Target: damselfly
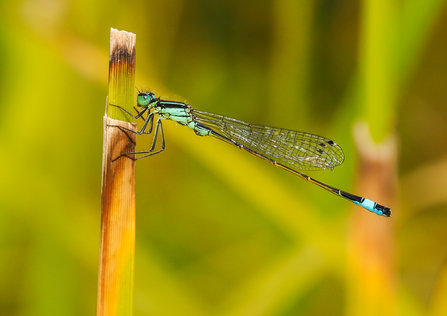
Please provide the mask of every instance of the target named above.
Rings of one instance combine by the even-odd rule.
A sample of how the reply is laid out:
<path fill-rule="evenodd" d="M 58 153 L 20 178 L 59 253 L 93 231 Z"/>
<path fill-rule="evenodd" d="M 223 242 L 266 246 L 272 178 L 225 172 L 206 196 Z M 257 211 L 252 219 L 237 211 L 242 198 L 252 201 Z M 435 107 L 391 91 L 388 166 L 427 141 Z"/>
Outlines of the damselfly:
<path fill-rule="evenodd" d="M 115 160 L 124 155 L 134 159 L 141 159 L 162 152 L 165 148 L 165 141 L 163 131 L 162 120 L 167 119 L 174 121 L 191 129 L 199 136 L 212 136 L 231 144 L 267 161 L 280 168 L 290 172 L 336 195 L 346 199 L 376 214 L 387 217 L 391 215 L 390 209 L 366 198 L 351 194 L 318 181 L 298 171 L 332 169 L 344 162 L 344 154 L 342 148 L 333 141 L 324 137 L 308 133 L 260 125 L 249 124 L 232 118 L 220 115 L 196 110 L 186 103 L 182 102 L 163 100 L 157 97 L 151 92 L 140 92 L 137 98 L 137 107 L 145 108 L 135 116 L 120 106 L 114 105 L 136 119 L 141 117 L 145 120 L 142 127 L 138 132 L 130 131 L 140 135 L 152 133 L 154 124 L 154 116 L 158 115 L 155 125 L 155 130 L 151 148 L 149 151 L 126 153 L 114 159 Z M 160 150 L 155 150 L 157 139 L 160 132 L 162 142 Z M 143 154 L 139 158 L 134 158 L 135 154 Z M 147 112 L 148 114 L 145 119 L 143 114 Z"/>

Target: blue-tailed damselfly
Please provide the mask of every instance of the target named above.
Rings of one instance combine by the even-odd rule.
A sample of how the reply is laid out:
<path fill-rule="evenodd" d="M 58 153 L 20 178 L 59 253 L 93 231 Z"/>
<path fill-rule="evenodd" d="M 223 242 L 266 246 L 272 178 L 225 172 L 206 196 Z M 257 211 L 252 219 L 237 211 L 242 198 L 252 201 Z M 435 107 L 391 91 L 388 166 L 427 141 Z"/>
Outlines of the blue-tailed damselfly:
<path fill-rule="evenodd" d="M 317 170 L 332 169 L 344 162 L 344 154 L 342 148 L 333 141 L 324 137 L 308 133 L 260 125 L 249 124 L 232 118 L 216 114 L 199 111 L 192 108 L 188 103 L 164 100 L 158 98 L 151 92 L 139 92 L 137 99 L 137 106 L 145 108 L 135 116 L 120 106 L 110 104 L 120 108 L 135 119 L 144 118 L 144 125 L 136 134 L 152 134 L 155 114 L 159 115 L 155 124 L 154 137 L 150 151 L 127 153 L 115 158 L 114 161 L 124 155 L 134 159 L 140 159 L 162 152 L 165 148 L 165 143 L 162 124 L 162 119 L 168 119 L 190 128 L 199 136 L 213 136 L 248 152 L 325 189 L 334 194 L 344 198 L 376 214 L 387 217 L 391 215 L 390 209 L 371 200 L 343 191 L 320 182 L 298 171 L 299 170 Z M 160 150 L 155 151 L 156 141 L 160 132 L 162 142 Z M 143 154 L 143 156 L 135 158 L 135 154 Z M 148 113 L 145 119 L 143 116 L 147 111 Z"/>

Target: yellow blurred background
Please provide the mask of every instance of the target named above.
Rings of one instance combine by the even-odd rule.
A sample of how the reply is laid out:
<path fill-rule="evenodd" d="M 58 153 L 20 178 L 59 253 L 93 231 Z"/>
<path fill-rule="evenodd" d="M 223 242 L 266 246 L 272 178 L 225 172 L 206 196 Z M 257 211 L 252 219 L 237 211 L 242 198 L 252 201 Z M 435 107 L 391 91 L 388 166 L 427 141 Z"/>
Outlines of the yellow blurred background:
<path fill-rule="evenodd" d="M 141 90 L 150 90 L 165 98 L 189 102 L 195 109 L 227 115 L 244 121 L 305 131 L 331 138 L 344 148 L 346 162 L 331 172 L 312 172 L 308 175 L 328 184 L 392 207 L 393 216 L 389 219 L 377 216 L 218 140 L 197 137 L 192 131 L 165 121 L 166 152 L 137 162 L 137 217 L 134 315 L 447 315 L 447 100 L 447 40 L 447 3 L 441 0 L 233 1 L 228 0 L 100 1 L 24 0 L 0 3 L 0 315 L 91 315 L 95 313 L 99 247 L 102 141 L 102 120 L 107 92 L 108 62 L 110 27 L 137 34 L 136 86 Z M 361 152 L 372 146 L 372 157 L 386 157 L 384 182 L 371 181 Z M 365 121 L 378 148 L 353 133 L 356 121 Z M 138 148 L 149 149 L 151 136 L 139 137 Z"/>

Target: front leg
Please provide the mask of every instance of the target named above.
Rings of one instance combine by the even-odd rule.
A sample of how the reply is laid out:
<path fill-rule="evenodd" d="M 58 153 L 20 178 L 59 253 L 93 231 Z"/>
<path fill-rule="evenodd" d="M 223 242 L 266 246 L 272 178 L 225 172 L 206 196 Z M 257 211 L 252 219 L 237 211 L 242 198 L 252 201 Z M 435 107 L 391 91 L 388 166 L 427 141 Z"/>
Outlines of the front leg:
<path fill-rule="evenodd" d="M 114 126 L 119 128 L 123 130 L 126 130 L 139 135 L 146 134 L 151 134 L 153 129 L 153 127 L 154 113 L 152 112 L 146 117 L 145 122 L 143 126 L 140 130 L 136 132 L 132 130 L 120 126 L 112 125 L 108 125 L 110 126 Z M 145 108 L 143 111 L 139 112 L 137 110 L 138 114 L 139 115 L 135 116 L 131 115 L 128 111 L 122 108 L 123 107 L 115 106 L 120 108 L 134 118 L 138 119 L 139 118 L 144 116 L 142 116 L 148 109 L 149 108 Z M 149 124 L 149 128 L 147 132 L 145 131 L 148 126 Z"/>
<path fill-rule="evenodd" d="M 136 111 L 139 113 L 137 114 L 139 115 L 135 116 L 131 113 L 122 107 L 114 104 L 109 103 L 109 105 L 114 106 L 119 108 L 127 114 L 135 119 L 137 119 L 141 117 L 149 108 L 147 107 L 142 111 L 140 112 Z"/>

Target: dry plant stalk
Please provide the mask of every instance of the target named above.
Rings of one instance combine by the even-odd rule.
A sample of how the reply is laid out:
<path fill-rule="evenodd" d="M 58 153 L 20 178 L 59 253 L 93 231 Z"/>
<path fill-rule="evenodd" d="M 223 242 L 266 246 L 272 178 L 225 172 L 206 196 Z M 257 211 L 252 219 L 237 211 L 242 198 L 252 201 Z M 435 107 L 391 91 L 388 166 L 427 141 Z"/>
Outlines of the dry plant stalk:
<path fill-rule="evenodd" d="M 101 212 L 101 237 L 98 284 L 97 315 L 132 315 L 133 305 L 134 265 L 135 243 L 135 161 L 125 157 L 112 161 L 123 153 L 135 151 L 136 134 L 122 129 L 117 126 L 136 131 L 136 126 L 128 122 L 124 122 L 118 119 L 130 120 L 117 107 L 111 107 L 110 111 L 106 111 L 104 122 L 103 165 Z M 132 110 L 135 76 L 135 34 L 112 29 L 109 68 L 109 94 L 106 109 L 109 107 L 109 103 L 119 105 L 127 109 Z M 107 117 L 107 112 L 113 115 L 115 119 Z"/>

